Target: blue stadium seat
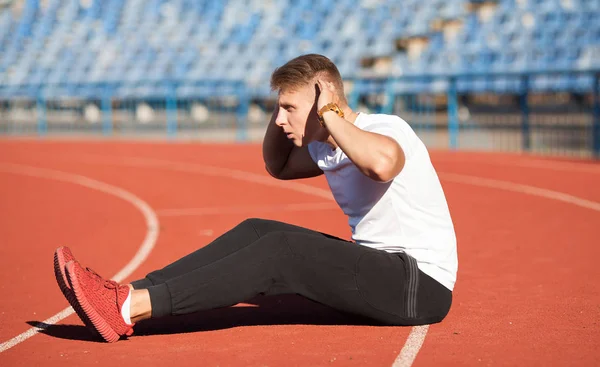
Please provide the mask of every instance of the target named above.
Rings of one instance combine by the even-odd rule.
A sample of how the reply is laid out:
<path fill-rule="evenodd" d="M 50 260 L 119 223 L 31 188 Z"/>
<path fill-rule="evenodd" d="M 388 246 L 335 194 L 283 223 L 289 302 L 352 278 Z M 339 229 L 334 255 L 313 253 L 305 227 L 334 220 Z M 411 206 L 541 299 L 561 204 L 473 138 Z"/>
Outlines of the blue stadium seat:
<path fill-rule="evenodd" d="M 22 6 L 0 10 L 0 86 L 63 83 L 79 84 L 105 82 L 124 84 L 122 91 L 129 93 L 137 89 L 136 83 L 147 81 L 222 79 L 241 80 L 253 85 L 266 84 L 273 68 L 302 53 L 315 52 L 326 54 L 337 62 L 345 77 L 361 76 L 360 61 L 366 57 L 392 57 L 390 75 L 475 72 L 484 73 L 600 68 L 600 0 L 499 0 L 489 19 L 467 10 L 468 0 L 406 0 L 400 3 L 393 0 L 366 1 L 360 0 L 286 0 L 271 2 L 252 0 L 213 1 L 209 0 L 19 0 Z M 430 41 L 421 54 L 408 55 L 395 49 L 396 38 L 427 37 Z M 430 26 L 434 20 L 459 20 L 463 25 L 453 38 Z M 556 85 L 566 88 L 581 88 L 587 81 L 556 79 Z M 486 86 L 509 91 L 514 85 L 501 78 Z M 143 87 L 140 92 L 149 94 L 161 92 L 161 88 Z M 539 88 L 549 85 L 548 79 L 540 78 L 534 84 Z M 329 7 L 328 15 L 313 10 L 317 7 Z M 465 83 L 466 88 L 481 88 L 480 83 Z M 96 89 L 88 88 L 85 93 L 93 93 Z M 190 87 L 184 93 L 196 90 Z"/>

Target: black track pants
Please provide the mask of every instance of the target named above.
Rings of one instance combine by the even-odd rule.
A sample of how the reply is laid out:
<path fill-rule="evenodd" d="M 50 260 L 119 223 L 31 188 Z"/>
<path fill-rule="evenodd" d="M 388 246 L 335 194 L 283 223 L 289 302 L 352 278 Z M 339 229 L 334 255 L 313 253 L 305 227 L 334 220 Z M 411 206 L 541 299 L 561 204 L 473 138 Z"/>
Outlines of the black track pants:
<path fill-rule="evenodd" d="M 187 314 L 198 311 L 234 305 L 260 295 L 296 294 L 347 313 L 363 316 L 387 325 L 416 325 L 440 322 L 448 313 L 452 298 L 452 292 L 418 269 L 415 259 L 403 253 L 389 253 L 353 243 L 322 233 L 280 222 L 257 219 L 247 219 L 206 246 L 182 258 L 160 270 L 149 273 L 145 278 L 132 282 L 135 289 L 145 288 L 149 290 L 152 308 L 152 317 Z"/>

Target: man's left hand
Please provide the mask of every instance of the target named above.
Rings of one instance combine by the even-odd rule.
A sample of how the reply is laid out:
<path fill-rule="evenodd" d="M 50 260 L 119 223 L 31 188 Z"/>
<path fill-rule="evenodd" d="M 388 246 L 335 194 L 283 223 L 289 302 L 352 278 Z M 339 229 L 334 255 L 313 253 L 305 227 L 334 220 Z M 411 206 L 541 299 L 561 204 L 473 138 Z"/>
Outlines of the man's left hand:
<path fill-rule="evenodd" d="M 320 92 L 317 103 L 317 112 L 324 106 L 332 102 L 338 104 L 339 102 L 339 97 L 336 90 L 334 83 L 330 82 L 320 79 L 318 79 L 317 82 Z"/>

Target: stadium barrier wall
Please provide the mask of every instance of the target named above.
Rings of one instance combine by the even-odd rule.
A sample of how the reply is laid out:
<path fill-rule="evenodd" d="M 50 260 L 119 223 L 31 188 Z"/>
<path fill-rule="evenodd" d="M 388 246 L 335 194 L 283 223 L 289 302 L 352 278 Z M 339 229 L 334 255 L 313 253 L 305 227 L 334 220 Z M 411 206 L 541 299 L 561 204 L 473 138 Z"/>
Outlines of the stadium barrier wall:
<path fill-rule="evenodd" d="M 428 146 L 440 149 L 457 149 L 523 151 L 546 154 L 600 158 L 600 71 L 555 70 L 536 73 L 512 73 L 408 76 L 389 78 L 364 77 L 345 81 L 349 103 L 353 108 L 372 113 L 394 113 L 406 120 Z M 41 137 L 56 134 L 114 136 L 149 136 L 159 138 L 185 137 L 195 139 L 249 141 L 260 139 L 275 103 L 275 95 L 266 89 L 253 89 L 241 81 L 193 81 L 141 82 L 133 86 L 117 83 L 18 85 L 0 85 L 0 135 L 36 135 Z"/>

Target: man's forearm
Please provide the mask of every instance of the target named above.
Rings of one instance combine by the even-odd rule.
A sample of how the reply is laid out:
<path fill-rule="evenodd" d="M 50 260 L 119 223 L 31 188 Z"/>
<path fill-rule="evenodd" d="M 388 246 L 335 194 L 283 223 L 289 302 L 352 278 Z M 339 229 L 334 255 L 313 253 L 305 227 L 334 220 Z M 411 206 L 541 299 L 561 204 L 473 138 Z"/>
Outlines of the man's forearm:
<path fill-rule="evenodd" d="M 277 108 L 273 113 L 263 140 L 263 159 L 265 163 L 267 171 L 273 176 L 276 176 L 280 174 L 286 163 L 289 155 L 294 145 L 286 136 L 281 128 L 275 125 L 275 121 L 277 117 Z"/>
<path fill-rule="evenodd" d="M 339 116 L 333 112 L 329 111 L 323 115 L 327 129 L 337 144 L 348 157 L 357 167 L 365 175 L 377 181 L 385 182 L 391 180 L 400 172 L 404 165 L 404 155 L 402 150 L 396 141 L 389 137 L 379 134 L 368 132 L 360 129 L 350 122 Z"/>

